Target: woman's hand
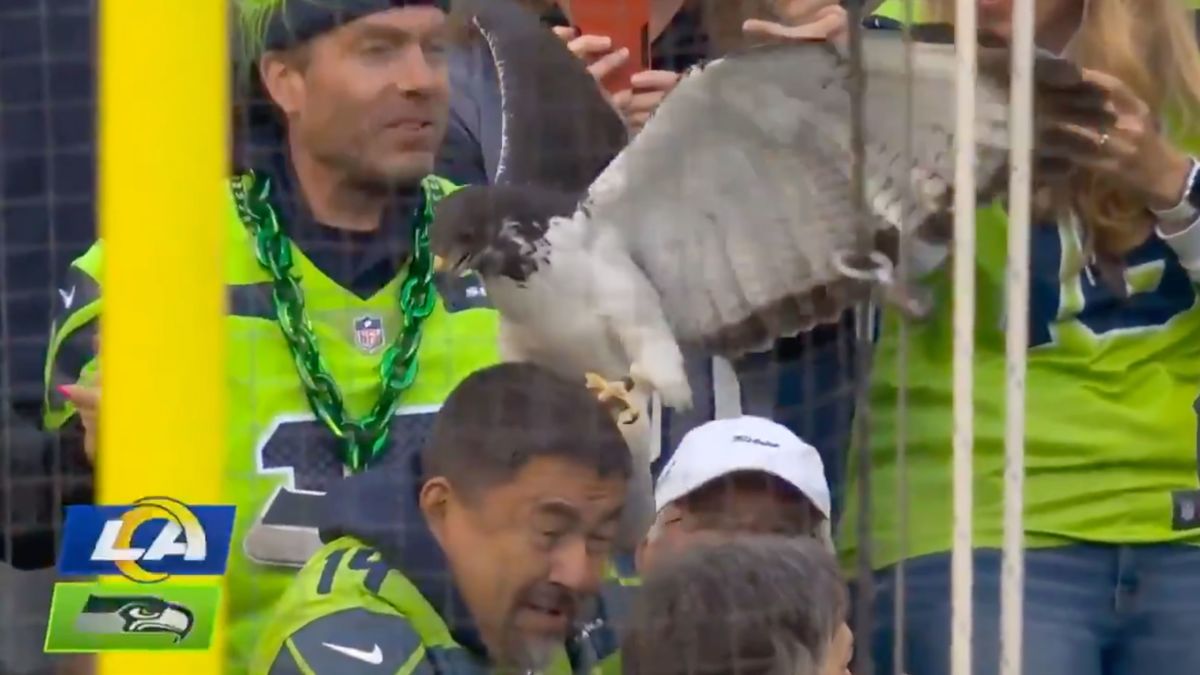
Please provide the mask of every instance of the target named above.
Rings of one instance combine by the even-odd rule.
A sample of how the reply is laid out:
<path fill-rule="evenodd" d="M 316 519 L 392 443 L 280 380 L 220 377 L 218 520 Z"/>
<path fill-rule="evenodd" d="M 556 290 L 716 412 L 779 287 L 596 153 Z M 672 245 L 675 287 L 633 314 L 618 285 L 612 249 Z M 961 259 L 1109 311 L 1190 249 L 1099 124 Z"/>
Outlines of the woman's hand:
<path fill-rule="evenodd" d="M 77 409 L 84 428 L 84 448 L 88 461 L 94 464 L 99 432 L 98 428 L 100 391 L 98 378 L 92 385 L 75 384 L 61 387 L 60 392 L 67 396 Z"/>
<path fill-rule="evenodd" d="M 662 102 L 678 83 L 681 75 L 672 71 L 656 70 L 649 70 L 634 74 L 631 79 L 632 89 L 620 92 L 613 96 L 614 103 L 622 114 L 631 132 L 636 133 L 644 127 Z"/>
<path fill-rule="evenodd" d="M 592 35 L 579 35 L 577 29 L 567 26 L 556 26 L 551 30 L 565 42 L 571 53 L 584 62 L 593 78 L 599 83 L 628 60 L 630 52 L 625 48 L 612 50 L 612 41 L 608 36 Z"/>
<path fill-rule="evenodd" d="M 644 126 L 665 97 L 678 82 L 679 74 L 669 71 L 650 70 L 637 73 L 631 78 L 631 88 L 610 95 L 602 86 L 601 90 L 625 122 L 631 133 L 636 133 Z M 569 50 L 586 64 L 589 72 L 599 85 L 609 75 L 626 63 L 629 57 L 628 49 L 612 50 L 612 41 L 608 36 L 580 35 L 574 27 L 553 27 L 555 34 L 566 43 Z"/>
<path fill-rule="evenodd" d="M 812 41 L 845 39 L 848 29 L 848 16 L 846 10 L 838 4 L 837 0 L 778 0 L 777 7 L 782 23 L 753 19 L 747 20 L 742 27 L 744 33 L 751 38 L 781 41 Z"/>
<path fill-rule="evenodd" d="M 1070 120 L 1070 111 L 1064 112 L 1043 135 L 1045 142 L 1063 154 L 1075 164 L 1115 180 L 1141 195 L 1150 209 L 1167 210 L 1177 204 L 1184 192 L 1191 165 L 1190 158 L 1171 144 L 1161 132 L 1159 121 L 1146 103 L 1118 78 L 1099 71 L 1084 70 L 1084 79 L 1098 87 L 1104 97 L 1103 108 L 1115 118 L 1110 124 L 1102 126 L 1083 124 Z"/>
<path fill-rule="evenodd" d="M 99 430 L 100 374 L 97 369 L 94 377 L 90 378 L 85 385 L 82 380 L 72 385 L 66 385 L 59 388 L 59 392 L 68 398 L 76 408 L 85 431 L 84 448 L 88 460 L 94 465 L 96 451 L 98 444 Z M 99 354 L 99 342 L 98 337 L 93 341 L 94 353 Z"/>
<path fill-rule="evenodd" d="M 789 25 L 753 19 L 743 24 L 743 29 L 748 35 L 775 40 L 819 40 L 839 38 L 845 34 L 847 26 L 847 12 L 834 0 L 777 0 L 780 17 Z M 633 74 L 630 89 L 618 92 L 608 97 L 611 103 L 625 121 L 631 133 L 637 133 L 644 127 L 662 102 L 680 81 L 680 74 L 671 71 L 649 70 Z M 587 64 L 589 71 L 598 84 L 629 59 L 628 49 L 612 50 L 612 40 L 606 36 L 580 35 L 573 27 L 555 27 L 553 32 L 567 43 L 568 49 Z"/>

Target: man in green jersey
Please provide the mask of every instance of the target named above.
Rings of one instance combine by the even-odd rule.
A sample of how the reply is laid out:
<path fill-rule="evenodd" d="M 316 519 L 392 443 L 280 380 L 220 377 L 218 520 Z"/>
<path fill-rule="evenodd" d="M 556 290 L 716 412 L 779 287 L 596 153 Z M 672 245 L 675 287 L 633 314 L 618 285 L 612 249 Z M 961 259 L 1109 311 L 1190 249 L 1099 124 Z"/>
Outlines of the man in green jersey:
<path fill-rule="evenodd" d="M 301 571 L 279 604 L 258 648 L 250 671 L 256 675 L 353 675 L 363 673 L 485 672 L 489 669 L 586 673 L 599 659 L 589 640 L 585 613 L 598 591 L 613 545 L 631 471 L 631 457 L 611 414 L 583 387 L 530 364 L 502 364 L 473 373 L 451 393 L 437 417 L 428 445 L 405 461 L 347 478 L 329 492 L 327 522 L 321 533 L 327 543 Z"/>
<path fill-rule="evenodd" d="M 446 121 L 449 92 L 444 54 L 445 10 L 439 0 L 249 0 L 239 3 L 246 63 L 268 104 L 250 107 L 254 114 L 239 143 L 251 151 L 230 183 L 225 281 L 228 289 L 228 403 L 231 414 L 225 500 L 238 506 L 229 574 L 230 662 L 226 672 L 243 672 L 266 616 L 297 568 L 321 546 L 314 523 L 321 493 L 344 474 L 389 461 L 424 442 L 436 410 L 450 390 L 471 371 L 495 362 L 495 315 L 476 281 L 433 276 L 426 231 L 435 202 L 455 186 L 430 174 Z M 47 364 L 46 425 L 63 429 L 81 412 L 93 437 L 99 367 L 93 342 L 101 306 L 102 242 L 72 265 Z M 163 236 L 171 236 L 169 213 L 162 222 Z M 170 283 L 170 269 L 161 278 L 146 283 Z M 187 387 L 186 382 L 164 382 L 163 387 Z"/>

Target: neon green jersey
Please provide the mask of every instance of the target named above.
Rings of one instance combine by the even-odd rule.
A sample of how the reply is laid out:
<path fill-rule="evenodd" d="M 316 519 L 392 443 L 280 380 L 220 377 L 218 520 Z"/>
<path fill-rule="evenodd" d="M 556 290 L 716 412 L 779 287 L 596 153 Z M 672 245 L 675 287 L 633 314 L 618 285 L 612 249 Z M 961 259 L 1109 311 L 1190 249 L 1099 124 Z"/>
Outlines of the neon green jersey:
<path fill-rule="evenodd" d="M 457 644 L 438 612 L 408 579 L 382 562 L 380 553 L 351 537 L 341 537 L 320 550 L 297 575 L 275 609 L 275 613 L 254 652 L 250 673 L 257 675 L 280 673 L 310 673 L 316 675 L 352 675 L 359 672 L 398 675 L 429 671 L 435 662 L 442 671 L 448 663 L 468 664 L 483 673 L 487 669 Z"/>
<path fill-rule="evenodd" d="M 238 507 L 228 577 L 230 660 L 226 673 L 243 672 L 261 627 L 294 572 L 321 546 L 315 528 L 319 495 L 344 473 L 336 454 L 336 439 L 312 414 L 297 375 L 295 363 L 276 323 L 268 276 L 258 265 L 249 233 L 237 217 L 230 200 L 225 278 L 228 288 L 228 361 L 229 451 L 226 461 L 226 501 Z M 439 303 L 425 324 L 419 355 L 419 374 L 413 386 L 402 395 L 402 405 L 391 427 L 391 456 L 422 443 L 435 411 L 456 384 L 476 369 L 496 363 L 496 313 L 489 308 L 481 286 L 466 279 L 438 278 Z M 399 329 L 401 317 L 396 299 L 405 271 L 366 300 L 339 286 L 308 260 L 300 250 L 294 249 L 294 269 L 300 277 L 308 311 L 321 352 L 341 389 L 349 414 L 363 416 L 379 395 L 379 361 L 385 345 Z M 95 368 L 91 342 L 101 307 L 99 279 L 103 260 L 102 243 L 98 243 L 70 268 L 65 310 L 56 324 L 46 371 L 47 427 L 58 428 L 75 413 L 55 387 L 73 382 Z M 453 191 L 454 185 L 429 177 L 425 194 Z M 432 192 L 433 180 L 443 189 Z"/>
<path fill-rule="evenodd" d="M 255 675 L 303 673 L 350 675 L 364 666 L 355 657 L 381 649 L 388 668 L 373 663 L 371 672 L 395 673 L 406 663 L 422 672 L 461 673 L 489 670 L 487 648 L 458 587 L 451 563 L 427 523 L 419 502 L 422 471 L 419 453 L 411 453 L 400 461 L 386 462 L 333 485 L 326 496 L 321 532 L 327 544 L 306 564 L 275 610 L 255 652 L 252 671 Z M 614 578 L 580 628 L 553 655 L 548 675 L 591 674 L 598 668 L 605 673 L 617 672 L 607 665 L 618 646 L 614 621 L 620 618 L 629 594 Z"/>
<path fill-rule="evenodd" d="M 1196 401 L 1200 390 L 1200 312 L 1195 287 L 1173 250 L 1155 234 L 1126 257 L 1126 300 L 1113 293 L 1084 258 L 1075 224 L 1035 225 L 1031 233 L 1031 253 L 1027 387 L 1025 523 L 1028 547 L 1049 546 L 1073 542 L 1130 543 L 1200 542 L 1200 522 L 1187 504 L 1199 486 Z M 951 545 L 952 445 L 952 288 L 950 266 L 942 266 L 928 280 L 938 299 L 934 317 L 910 329 L 907 435 L 909 557 L 948 551 Z M 1005 364 L 1004 311 L 1007 217 L 998 204 L 977 212 L 977 283 L 974 388 L 974 546 L 1000 547 L 1002 534 Z M 872 559 L 878 569 L 900 558 L 896 460 L 898 320 L 885 315 L 872 382 Z M 839 539 L 847 564 L 857 555 L 856 463 L 852 459 L 847 494 L 851 496 Z"/>
<path fill-rule="evenodd" d="M 412 673 L 486 673 L 491 666 L 480 654 L 457 643 L 441 613 L 401 571 L 388 565 L 381 553 L 352 536 L 342 536 L 322 548 L 300 572 L 282 598 L 255 651 L 250 670 L 251 675 L 349 675 L 381 673 L 408 675 Z M 584 638 L 589 654 L 573 665 L 566 649 L 561 649 L 545 672 L 549 675 L 568 675 L 573 672 L 594 675 L 616 675 L 619 671 L 619 658 L 597 659 L 594 635 Z M 439 596 L 447 596 L 450 572 L 443 568 L 444 579 L 425 581 L 439 587 Z M 610 636 L 608 642 L 616 649 Z"/>
<path fill-rule="evenodd" d="M 878 16 L 901 22 L 905 20 L 905 0 L 885 0 L 871 15 Z M 924 13 L 923 3 L 919 0 L 911 0 L 912 7 L 911 12 L 915 21 L 920 22 Z"/>

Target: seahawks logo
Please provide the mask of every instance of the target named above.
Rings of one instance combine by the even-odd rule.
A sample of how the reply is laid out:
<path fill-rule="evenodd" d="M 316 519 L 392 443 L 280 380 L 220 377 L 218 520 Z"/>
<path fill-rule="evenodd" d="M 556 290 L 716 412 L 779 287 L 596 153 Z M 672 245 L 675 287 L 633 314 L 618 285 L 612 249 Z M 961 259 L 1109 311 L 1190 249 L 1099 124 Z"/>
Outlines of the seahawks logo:
<path fill-rule="evenodd" d="M 451 314 L 472 309 L 492 307 L 485 288 L 477 275 L 471 274 L 462 277 L 446 274 L 437 274 L 434 278 L 435 286 L 442 299 L 446 311 Z"/>
<path fill-rule="evenodd" d="M 171 633 L 174 637 L 172 642 L 177 643 L 186 638 L 194 623 L 194 614 L 187 607 L 152 596 L 106 596 L 90 595 L 76 621 L 76 630 L 81 632 L 107 634 L 152 633 Z"/>

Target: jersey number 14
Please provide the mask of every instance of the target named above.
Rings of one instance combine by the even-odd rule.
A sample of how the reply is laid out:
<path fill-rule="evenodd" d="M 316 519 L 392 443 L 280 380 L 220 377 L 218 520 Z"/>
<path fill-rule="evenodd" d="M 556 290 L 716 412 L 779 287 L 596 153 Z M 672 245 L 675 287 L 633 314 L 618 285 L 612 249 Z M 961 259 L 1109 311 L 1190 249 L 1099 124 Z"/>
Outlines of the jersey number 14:
<path fill-rule="evenodd" d="M 256 562 L 268 565 L 295 567 L 303 566 L 321 546 L 318 530 L 324 505 L 323 498 L 329 488 L 347 473 L 337 454 L 338 439 L 320 422 L 311 415 L 279 417 L 264 434 L 256 453 L 259 473 L 283 477 L 283 483 L 267 501 L 245 539 L 244 548 L 247 555 Z M 418 451 L 428 437 L 438 405 L 402 407 L 397 413 L 390 430 L 390 446 L 383 462 Z"/>

